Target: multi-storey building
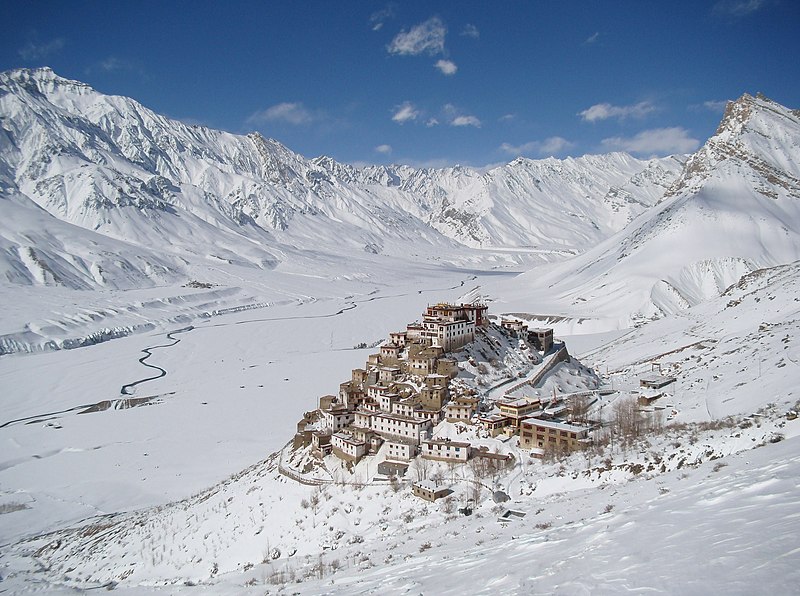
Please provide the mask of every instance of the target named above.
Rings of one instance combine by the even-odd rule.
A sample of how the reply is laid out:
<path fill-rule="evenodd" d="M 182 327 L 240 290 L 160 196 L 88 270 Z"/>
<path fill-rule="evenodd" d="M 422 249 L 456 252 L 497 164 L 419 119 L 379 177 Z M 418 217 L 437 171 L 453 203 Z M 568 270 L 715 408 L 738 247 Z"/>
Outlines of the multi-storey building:
<path fill-rule="evenodd" d="M 366 454 L 367 447 L 365 442 L 354 437 L 352 434 L 344 432 L 336 432 L 331 437 L 331 445 L 333 453 L 338 457 L 346 461 L 357 462 Z"/>
<path fill-rule="evenodd" d="M 418 443 L 429 435 L 432 424 L 430 420 L 397 415 L 385 412 L 375 413 L 375 415 L 372 419 L 372 429 L 386 438 L 398 438 L 411 441 Z"/>
<path fill-rule="evenodd" d="M 521 448 L 526 449 L 538 448 L 549 449 L 560 448 L 570 450 L 576 449 L 588 436 L 589 428 L 555 420 L 543 420 L 530 418 L 522 421 L 520 425 L 520 435 L 519 444 Z"/>
<path fill-rule="evenodd" d="M 426 440 L 421 442 L 421 456 L 424 458 L 445 461 L 465 462 L 469 459 L 471 447 L 469 443 L 453 441 L 449 439 L 441 440 Z"/>

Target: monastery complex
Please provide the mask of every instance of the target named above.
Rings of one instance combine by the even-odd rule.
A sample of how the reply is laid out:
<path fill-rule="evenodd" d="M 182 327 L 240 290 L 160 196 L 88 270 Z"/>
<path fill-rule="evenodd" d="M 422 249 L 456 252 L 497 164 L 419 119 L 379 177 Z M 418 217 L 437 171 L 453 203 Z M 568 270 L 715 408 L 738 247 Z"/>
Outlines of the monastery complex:
<path fill-rule="evenodd" d="M 484 437 L 517 438 L 520 447 L 539 457 L 547 449 L 571 450 L 588 441 L 589 427 L 569 421 L 569 405 L 555 398 L 544 400 L 529 390 L 559 363 L 569 359 L 565 346 L 554 341 L 552 329 L 530 329 L 521 321 L 504 319 L 499 325 L 489 321 L 486 304 L 457 304 L 440 303 L 427 307 L 420 320 L 408 325 L 405 330 L 393 332 L 377 352 L 369 355 L 363 368 L 352 369 L 349 379 L 341 383 L 337 394 L 319 398 L 319 408 L 299 422 L 294 442 L 295 448 L 308 447 L 320 460 L 330 454 L 341 460 L 341 465 L 351 467 L 367 456 L 380 455 L 377 472 L 388 476 L 403 475 L 414 458 L 461 463 L 476 457 L 501 457 L 485 445 L 475 446 L 470 441 L 435 437 L 437 425 L 443 422 L 458 423 L 479 429 Z M 527 368 L 535 373 L 532 377 L 505 390 L 501 398 L 489 401 L 475 383 L 471 385 L 460 378 L 480 376 L 464 373 L 464 363 L 471 360 L 466 347 L 477 340 L 499 343 L 497 339 L 489 336 L 489 330 L 525 348 Z M 497 384 L 504 385 L 516 380 L 512 377 Z"/>

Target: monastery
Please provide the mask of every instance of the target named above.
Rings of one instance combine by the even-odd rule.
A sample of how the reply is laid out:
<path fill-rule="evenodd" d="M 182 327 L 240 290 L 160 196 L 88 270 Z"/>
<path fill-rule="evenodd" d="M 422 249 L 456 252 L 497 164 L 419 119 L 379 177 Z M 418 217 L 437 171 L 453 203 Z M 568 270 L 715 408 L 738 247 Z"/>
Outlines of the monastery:
<path fill-rule="evenodd" d="M 402 331 L 392 332 L 377 353 L 369 355 L 364 367 L 353 369 L 349 379 L 340 384 L 338 394 L 320 397 L 318 410 L 299 423 L 295 446 L 308 445 L 320 456 L 332 454 L 347 464 L 354 464 L 367 455 L 375 455 L 383 446 L 384 461 L 378 464 L 378 472 L 388 475 L 402 474 L 415 457 L 462 464 L 473 457 L 490 457 L 486 447 L 477 450 L 468 442 L 432 438 L 433 428 L 443 420 L 481 425 L 490 435 L 520 435 L 520 447 L 537 452 L 547 447 L 574 448 L 586 440 L 588 428 L 571 424 L 554 418 L 554 414 L 564 412 L 552 403 L 542 404 L 540 400 L 511 394 L 497 402 L 492 412 L 479 413 L 479 401 L 474 390 L 466 390 L 461 386 L 455 392 L 451 382 L 459 373 L 457 350 L 476 340 L 476 335 L 490 326 L 486 304 L 438 304 L 427 307 L 420 320 L 410 324 Z M 558 348 L 554 343 L 552 329 L 527 329 L 522 322 L 503 320 L 501 326 L 504 334 L 525 339 L 528 345 L 545 355 L 550 353 L 550 367 L 569 356 L 563 344 Z"/>

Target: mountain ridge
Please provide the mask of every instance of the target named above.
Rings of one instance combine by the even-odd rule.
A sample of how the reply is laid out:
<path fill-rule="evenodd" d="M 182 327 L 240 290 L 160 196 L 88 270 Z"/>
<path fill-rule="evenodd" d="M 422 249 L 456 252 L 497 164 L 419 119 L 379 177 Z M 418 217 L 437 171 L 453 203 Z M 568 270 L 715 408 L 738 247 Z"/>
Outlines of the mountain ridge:
<path fill-rule="evenodd" d="M 486 172 L 460 166 L 419 170 L 403 165 L 354 167 L 324 156 L 308 159 L 257 133 L 238 135 L 170 120 L 125 97 L 103 95 L 87 85 L 59 77 L 50 68 L 9 71 L 0 75 L 0 105 L 4 134 L 0 154 L 0 182 L 7 191 L 26 196 L 55 217 L 112 238 L 173 253 L 178 270 L 180 259 L 207 259 L 195 240 L 227 245 L 223 259 L 242 260 L 256 266 L 281 260 L 275 254 L 291 249 L 406 254 L 408 241 L 422 246 L 427 259 L 475 248 L 531 248 L 554 254 L 575 254 L 613 233 L 655 202 L 679 171 L 681 159 L 639 160 L 623 153 L 537 161 L 521 158 Z"/>
<path fill-rule="evenodd" d="M 795 183 L 800 170 L 800 119 L 795 112 L 767 99 L 744 94 L 739 100 L 729 103 L 719 129 L 696 153 L 689 157 L 682 172 L 655 207 L 619 233 L 568 262 L 527 273 L 514 282 L 522 285 L 510 292 L 519 296 L 534 290 L 526 299 L 546 306 L 550 315 L 571 315 L 573 322 L 583 315 L 598 330 L 620 328 L 681 311 L 718 295 L 750 271 L 800 260 L 800 193 Z"/>

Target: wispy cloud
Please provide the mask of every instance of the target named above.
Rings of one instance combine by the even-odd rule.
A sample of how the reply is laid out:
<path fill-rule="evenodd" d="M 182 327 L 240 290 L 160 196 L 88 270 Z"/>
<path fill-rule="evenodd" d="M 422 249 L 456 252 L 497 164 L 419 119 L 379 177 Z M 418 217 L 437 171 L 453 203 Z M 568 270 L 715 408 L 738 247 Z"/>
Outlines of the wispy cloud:
<path fill-rule="evenodd" d="M 106 72 L 111 72 L 117 70 L 123 69 L 124 65 L 123 61 L 113 56 L 111 56 L 100 62 L 98 66 L 102 70 Z"/>
<path fill-rule="evenodd" d="M 727 100 L 711 100 L 703 102 L 703 107 L 709 110 L 716 112 L 723 112 L 727 104 Z"/>
<path fill-rule="evenodd" d="M 600 36 L 600 32 L 598 31 L 593 34 L 587 38 L 584 42 L 584 44 L 588 45 L 593 44 L 598 41 L 598 40 Z"/>
<path fill-rule="evenodd" d="M 45 58 L 62 50 L 65 45 L 65 40 L 62 38 L 56 38 L 47 42 L 40 42 L 30 41 L 17 52 L 20 58 L 24 60 L 37 60 Z"/>
<path fill-rule="evenodd" d="M 720 0 L 713 6 L 712 13 L 718 16 L 733 17 L 739 18 L 747 16 L 761 9 L 767 4 L 767 0 Z"/>
<path fill-rule="evenodd" d="M 476 128 L 481 128 L 481 121 L 475 116 L 457 116 L 450 122 L 450 126 L 473 126 Z"/>
<path fill-rule="evenodd" d="M 574 146 L 573 143 L 559 136 L 554 136 L 541 141 L 532 141 L 518 145 L 513 145 L 508 143 L 504 143 L 498 148 L 503 152 L 513 156 L 527 155 L 531 154 L 553 156 L 561 154 Z"/>
<path fill-rule="evenodd" d="M 106 73 L 106 74 L 122 72 L 134 74 L 144 80 L 148 80 L 148 74 L 141 65 L 131 61 L 122 59 L 113 55 L 105 58 L 88 66 L 85 70 L 86 74 Z"/>
<path fill-rule="evenodd" d="M 447 76 L 453 75 L 457 72 L 458 68 L 456 64 L 450 60 L 440 59 L 435 63 L 434 67 L 438 69 L 441 73 Z"/>
<path fill-rule="evenodd" d="M 480 33 L 478 29 L 475 25 L 471 24 L 466 24 L 459 35 L 475 39 L 479 39 Z"/>
<path fill-rule="evenodd" d="M 407 101 L 395 107 L 394 112 L 392 116 L 392 120 L 400 124 L 403 124 L 407 122 L 416 120 L 420 113 L 413 103 Z"/>
<path fill-rule="evenodd" d="M 459 127 L 463 127 L 470 126 L 480 128 L 482 123 L 476 116 L 463 113 L 464 112 L 452 104 L 445 104 L 443 111 L 448 121 L 450 126 Z"/>
<path fill-rule="evenodd" d="M 517 115 L 512 113 L 509 113 L 502 116 L 497 121 L 505 123 L 514 121 L 517 117 Z"/>
<path fill-rule="evenodd" d="M 268 122 L 283 122 L 294 125 L 306 125 L 318 118 L 318 115 L 313 113 L 305 107 L 302 103 L 288 102 L 284 102 L 272 106 L 264 110 L 252 114 L 247 120 L 248 123 L 255 124 L 262 124 Z"/>
<path fill-rule="evenodd" d="M 392 148 L 390 145 L 386 144 L 382 144 L 374 148 L 375 152 L 386 155 L 390 155 L 392 152 Z"/>
<path fill-rule="evenodd" d="M 666 155 L 676 153 L 689 153 L 695 151 L 700 145 L 700 141 L 690 136 L 690 132 L 681 127 L 670 127 L 644 130 L 632 137 L 615 137 L 603 139 L 602 144 L 607 150 L 620 150 L 648 156 L 653 155 Z"/>
<path fill-rule="evenodd" d="M 482 127 L 481 126 L 481 121 L 477 117 L 470 115 L 461 115 L 454 117 L 450 124 L 451 126 L 460 127 L 470 126 L 478 128 Z"/>
<path fill-rule="evenodd" d="M 369 21 L 373 31 L 379 31 L 387 21 L 395 17 L 396 14 L 397 4 L 393 2 L 386 5 L 383 9 L 375 12 L 371 15 Z"/>
<path fill-rule="evenodd" d="M 629 118 L 642 118 L 657 109 L 651 102 L 644 101 L 632 105 L 624 106 L 616 106 L 609 103 L 604 103 L 596 104 L 578 113 L 584 121 L 591 122 L 600 121 L 615 118 L 619 120 L 623 120 Z"/>
<path fill-rule="evenodd" d="M 431 55 L 439 54 L 444 52 L 444 43 L 447 30 L 440 18 L 432 17 L 426 21 L 413 27 L 408 31 L 401 31 L 386 48 L 390 54 L 409 55 L 418 55 L 424 53 Z"/>
<path fill-rule="evenodd" d="M 439 120 L 434 117 L 431 117 L 426 121 L 425 125 L 429 128 L 437 126 L 440 124 Z"/>
<path fill-rule="evenodd" d="M 452 167 L 458 163 L 458 160 L 445 157 L 431 158 L 423 160 L 406 157 L 403 157 L 392 160 L 398 163 L 408 165 L 416 169 L 440 169 Z"/>

